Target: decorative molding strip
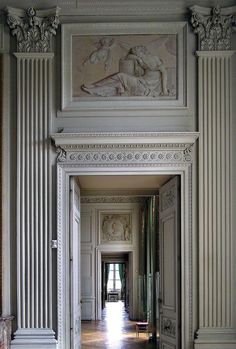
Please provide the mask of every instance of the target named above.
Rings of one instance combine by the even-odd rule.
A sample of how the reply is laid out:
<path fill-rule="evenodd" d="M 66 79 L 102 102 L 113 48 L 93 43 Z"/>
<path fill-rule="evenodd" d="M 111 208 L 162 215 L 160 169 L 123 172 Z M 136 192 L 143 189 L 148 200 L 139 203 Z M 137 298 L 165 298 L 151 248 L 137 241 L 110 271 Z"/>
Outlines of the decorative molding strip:
<path fill-rule="evenodd" d="M 67 153 L 67 162 L 74 162 L 79 163 L 77 162 L 90 163 L 100 163 L 101 161 L 105 162 L 114 163 L 127 163 L 125 162 L 134 163 L 138 163 L 142 162 L 147 163 L 155 161 L 158 162 L 168 162 L 172 159 L 175 162 L 179 162 L 185 161 L 185 159 L 182 152 L 171 152 L 173 151 L 168 152 L 148 151 L 135 151 L 131 149 L 128 151 L 114 151 L 110 152 L 109 150 L 101 152 L 101 151 L 94 152 L 88 151 L 87 152 Z M 191 161 L 190 157 L 187 161 Z"/>
<path fill-rule="evenodd" d="M 63 1 L 59 6 L 63 7 L 63 15 L 68 16 L 84 16 L 88 15 L 105 16 L 122 16 L 132 15 L 151 16 L 155 16 L 155 19 L 163 18 L 163 16 L 179 16 L 187 13 L 186 4 L 184 1 L 180 0 L 177 2 L 173 0 L 167 2 L 163 0 L 158 0 L 158 2 L 154 0 L 137 1 L 131 0 L 113 1 L 111 6 L 110 2 L 106 0 L 101 0 L 97 1 L 91 0 L 77 0 L 77 8 L 72 9 L 67 6 L 65 6 Z"/>
<path fill-rule="evenodd" d="M 224 11 L 224 15 L 222 13 L 224 9 L 219 8 L 218 6 L 211 9 L 194 6 L 190 8 L 192 12 L 191 23 L 194 29 L 194 31 L 198 36 L 199 46 L 199 50 L 213 51 L 213 50 L 217 51 L 218 50 L 222 51 L 231 49 L 231 37 L 236 24 L 234 15 L 228 11 Z M 232 7 L 230 10 L 232 11 Z"/>
<path fill-rule="evenodd" d="M 97 203 L 144 203 L 146 199 L 146 197 L 130 196 L 85 196 L 81 196 L 81 202 L 82 204 Z"/>
<path fill-rule="evenodd" d="M 4 24 L 0 24 L 0 54 L 3 50 L 4 52 L 5 47 L 4 42 Z"/>
<path fill-rule="evenodd" d="M 24 12 L 21 10 L 9 7 L 7 7 L 7 23 L 10 29 L 13 36 L 16 36 L 17 42 L 17 52 L 48 52 L 50 49 L 52 36 L 56 35 L 56 31 L 58 27 L 59 21 L 59 8 L 57 7 L 53 9 L 44 11 L 36 11 L 34 8 L 30 7 Z"/>
<path fill-rule="evenodd" d="M 182 146 L 186 147 L 190 143 L 194 143 L 198 137 L 198 132 L 90 132 L 74 132 L 76 133 L 68 132 L 64 132 L 63 129 L 59 132 L 51 135 L 52 139 L 54 139 L 57 146 L 58 145 L 70 146 L 86 145 L 90 147 L 98 144 L 111 145 L 113 144 L 119 146 L 136 143 L 139 144 L 143 144 L 144 147 L 149 147 L 154 145 L 171 144 L 172 147 L 178 146 Z"/>

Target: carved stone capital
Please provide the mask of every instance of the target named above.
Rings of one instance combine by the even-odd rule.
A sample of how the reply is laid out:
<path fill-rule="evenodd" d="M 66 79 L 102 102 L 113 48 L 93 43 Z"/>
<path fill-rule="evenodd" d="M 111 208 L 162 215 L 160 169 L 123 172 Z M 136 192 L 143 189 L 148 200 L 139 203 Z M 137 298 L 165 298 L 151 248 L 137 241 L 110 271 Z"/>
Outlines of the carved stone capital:
<path fill-rule="evenodd" d="M 49 52 L 51 45 L 51 39 L 53 35 L 56 35 L 56 31 L 58 27 L 59 21 L 59 7 L 49 10 L 41 11 L 37 11 L 31 7 L 24 11 L 15 8 L 7 7 L 6 11 L 7 13 L 7 23 L 10 29 L 13 36 L 16 36 L 17 42 L 17 52 Z"/>
<path fill-rule="evenodd" d="M 216 51 L 231 50 L 231 38 L 232 32 L 236 29 L 235 17 L 233 13 L 233 8 L 222 8 L 218 7 L 210 8 L 205 8 L 197 6 L 193 6 L 190 10 L 192 11 L 191 23 L 193 27 L 194 31 L 198 36 L 198 40 L 199 50 L 212 51 Z"/>

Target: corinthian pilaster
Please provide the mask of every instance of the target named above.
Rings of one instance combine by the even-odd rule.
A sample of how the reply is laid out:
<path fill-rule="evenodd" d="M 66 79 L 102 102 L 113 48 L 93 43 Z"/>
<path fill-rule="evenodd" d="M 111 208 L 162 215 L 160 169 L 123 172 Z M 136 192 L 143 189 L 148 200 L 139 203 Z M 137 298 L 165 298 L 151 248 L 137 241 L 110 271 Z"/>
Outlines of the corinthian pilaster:
<path fill-rule="evenodd" d="M 56 10 L 54 10 L 55 16 L 41 17 L 43 12 L 38 13 L 32 8 L 25 12 L 25 17 L 21 10 L 8 9 L 8 23 L 17 40 L 17 48 L 19 52 L 14 54 L 17 61 L 17 328 L 10 348 L 56 348 L 56 341 L 52 326 L 52 259 L 50 246 L 52 225 L 51 218 L 51 193 L 52 189 L 51 182 L 50 143 L 50 134 L 52 94 L 52 68 L 54 54 L 49 52 L 51 37 L 55 32 L 58 21 Z"/>
<path fill-rule="evenodd" d="M 201 349 L 216 348 L 227 349 L 236 347 L 236 331 L 233 317 L 234 313 L 233 265 L 232 250 L 232 199 L 231 195 L 233 188 L 231 170 L 232 143 L 231 124 L 232 119 L 231 100 L 231 59 L 233 51 L 228 50 L 230 46 L 230 37 L 233 29 L 234 17 L 225 10 L 217 8 L 212 10 L 193 7 L 192 23 L 199 36 L 198 67 L 199 100 L 198 104 L 199 116 L 199 129 L 200 133 L 199 142 L 199 329 L 196 335 L 195 348 Z M 221 15 L 222 10 L 225 14 Z"/>

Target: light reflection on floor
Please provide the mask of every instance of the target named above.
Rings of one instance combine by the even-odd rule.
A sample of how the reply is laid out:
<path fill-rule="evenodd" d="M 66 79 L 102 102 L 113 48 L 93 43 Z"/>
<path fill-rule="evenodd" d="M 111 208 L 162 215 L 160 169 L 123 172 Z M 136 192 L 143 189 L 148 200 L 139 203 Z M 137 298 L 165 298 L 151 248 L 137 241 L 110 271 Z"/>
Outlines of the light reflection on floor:
<path fill-rule="evenodd" d="M 135 321 L 131 321 L 128 319 L 128 315 L 124 308 L 123 302 L 119 301 L 120 302 L 107 302 L 105 308 L 103 312 L 101 321 L 82 321 L 82 345 L 81 349 L 94 349 L 98 348 L 109 349 L 140 349 L 142 348 L 153 349 L 158 347 L 152 343 L 148 343 L 148 338 L 145 333 L 141 333 L 138 338 L 136 337 L 135 326 Z"/>

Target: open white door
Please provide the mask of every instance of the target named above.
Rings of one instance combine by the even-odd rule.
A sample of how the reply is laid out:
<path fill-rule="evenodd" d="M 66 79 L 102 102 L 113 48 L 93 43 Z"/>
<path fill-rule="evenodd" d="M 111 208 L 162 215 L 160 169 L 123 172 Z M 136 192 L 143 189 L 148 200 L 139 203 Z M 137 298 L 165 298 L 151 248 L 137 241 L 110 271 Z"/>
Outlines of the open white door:
<path fill-rule="evenodd" d="M 180 283 L 180 218 L 179 177 L 176 176 L 163 186 L 160 190 L 160 271 L 160 294 L 159 298 L 160 306 L 160 349 L 180 349 Z"/>
<path fill-rule="evenodd" d="M 81 339 L 81 307 L 80 284 L 80 191 L 78 186 L 75 180 L 72 176 L 70 179 L 70 276 L 71 280 L 70 284 L 71 290 L 70 295 L 71 299 L 71 326 L 70 324 L 71 332 L 71 345 L 70 349 L 78 349 L 82 346 L 80 345 Z"/>

